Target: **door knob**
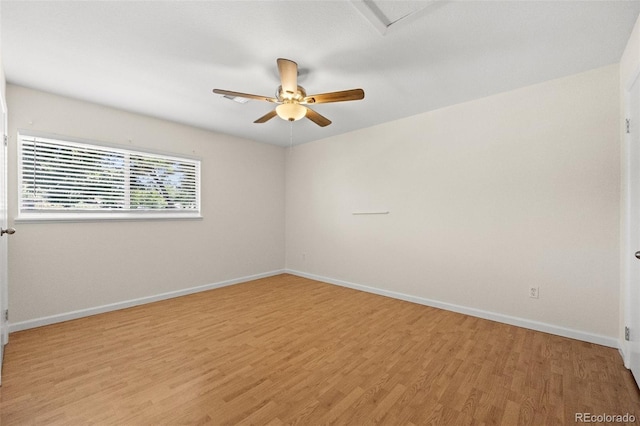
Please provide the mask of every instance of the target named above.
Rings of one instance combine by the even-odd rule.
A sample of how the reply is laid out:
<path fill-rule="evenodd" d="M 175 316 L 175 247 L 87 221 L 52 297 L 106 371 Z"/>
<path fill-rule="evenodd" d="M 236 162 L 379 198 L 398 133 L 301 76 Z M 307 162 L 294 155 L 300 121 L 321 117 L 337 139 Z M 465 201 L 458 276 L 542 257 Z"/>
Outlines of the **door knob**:
<path fill-rule="evenodd" d="M 0 236 L 7 234 L 11 235 L 15 233 L 16 232 L 14 228 L 8 228 L 4 229 L 0 229 Z M 640 255 L 640 252 L 639 253 Z"/>
<path fill-rule="evenodd" d="M 640 251 L 636 251 L 638 252 L 635 252 L 635 257 L 639 259 L 640 259 Z"/>

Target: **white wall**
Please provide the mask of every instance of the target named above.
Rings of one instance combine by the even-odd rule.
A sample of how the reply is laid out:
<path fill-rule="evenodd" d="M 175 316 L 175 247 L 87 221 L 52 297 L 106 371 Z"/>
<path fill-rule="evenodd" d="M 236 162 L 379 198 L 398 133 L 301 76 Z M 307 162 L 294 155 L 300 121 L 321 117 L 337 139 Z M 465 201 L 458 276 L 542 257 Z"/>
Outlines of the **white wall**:
<path fill-rule="evenodd" d="M 620 259 L 621 279 L 620 301 L 619 338 L 621 348 L 625 357 L 625 362 L 628 362 L 628 346 L 624 339 L 624 327 L 631 325 L 629 291 L 629 269 L 635 260 L 631 254 L 638 249 L 630 246 L 629 235 L 630 231 L 628 222 L 629 218 L 629 190 L 628 186 L 629 174 L 629 145 L 624 127 L 627 116 L 627 95 L 632 83 L 640 69 L 640 16 L 635 25 L 620 62 L 620 84 L 619 89 L 620 97 L 620 136 L 621 158 L 621 193 L 620 206 L 621 218 L 620 239 L 621 255 Z"/>
<path fill-rule="evenodd" d="M 202 210 L 204 219 L 191 221 L 148 221 L 69 223 L 20 223 L 15 225 L 17 231 L 10 241 L 10 308 L 12 324 L 89 308 L 283 269 L 284 262 L 284 152 L 282 148 L 227 136 L 12 85 L 7 85 L 10 143 L 9 156 L 10 220 L 17 216 L 16 169 L 16 135 L 19 128 L 101 141 L 136 146 L 177 153 L 196 155 L 202 157 Z"/>
<path fill-rule="evenodd" d="M 3 63 L 2 60 L 2 44 L 0 40 L 0 99 L 5 99 L 6 87 L 6 82 Z M 1 15 L 1 3 L 0 5 L 0 17 Z"/>
<path fill-rule="evenodd" d="M 547 324 L 615 342 L 618 336 L 619 310 L 619 201 L 620 179 L 618 64 L 598 69 L 295 147 L 287 157 L 286 222 L 286 264 L 288 269 L 340 281 Z M 389 210 L 390 215 L 354 216 L 352 211 Z M 529 285 L 540 287 L 540 300 L 528 298 Z"/>

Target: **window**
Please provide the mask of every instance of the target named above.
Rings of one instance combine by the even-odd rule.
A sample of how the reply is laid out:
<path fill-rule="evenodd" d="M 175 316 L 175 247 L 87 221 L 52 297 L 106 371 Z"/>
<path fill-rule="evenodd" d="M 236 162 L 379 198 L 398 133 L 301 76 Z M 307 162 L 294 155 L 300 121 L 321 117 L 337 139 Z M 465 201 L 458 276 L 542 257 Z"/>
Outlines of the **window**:
<path fill-rule="evenodd" d="M 20 134 L 19 139 L 19 219 L 69 220 L 82 219 L 180 218 L 200 217 L 200 161 L 196 159 L 127 149 L 123 147 L 115 147 L 66 139 L 58 139 Z"/>

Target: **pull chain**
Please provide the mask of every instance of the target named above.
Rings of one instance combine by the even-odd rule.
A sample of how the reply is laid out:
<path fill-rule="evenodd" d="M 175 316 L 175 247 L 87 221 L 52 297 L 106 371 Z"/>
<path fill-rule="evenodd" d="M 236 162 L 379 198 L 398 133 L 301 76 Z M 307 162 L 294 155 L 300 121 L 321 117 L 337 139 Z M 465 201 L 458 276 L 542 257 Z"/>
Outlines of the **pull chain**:
<path fill-rule="evenodd" d="M 293 121 L 290 121 L 290 154 L 292 153 L 293 143 Z"/>

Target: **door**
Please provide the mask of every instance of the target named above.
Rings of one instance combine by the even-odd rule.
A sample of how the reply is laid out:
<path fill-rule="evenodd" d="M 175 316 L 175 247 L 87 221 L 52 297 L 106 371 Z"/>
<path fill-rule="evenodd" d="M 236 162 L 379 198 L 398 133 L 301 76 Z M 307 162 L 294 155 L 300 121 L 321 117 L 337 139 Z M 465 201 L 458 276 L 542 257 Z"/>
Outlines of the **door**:
<path fill-rule="evenodd" d="M 637 383 L 640 385 L 640 134 L 639 130 L 640 122 L 640 78 L 636 78 L 628 94 L 628 112 L 627 117 L 629 118 L 627 140 L 629 144 L 629 214 L 630 248 L 636 253 L 627 253 L 632 257 L 629 272 L 629 299 L 627 303 L 630 333 L 629 338 L 629 366 Z"/>
<path fill-rule="evenodd" d="M 0 385 L 2 382 L 2 365 L 4 352 L 4 348 L 8 341 L 8 329 L 7 318 L 4 314 L 8 312 L 8 247 L 7 238 L 13 230 L 8 228 L 7 201 L 7 116 L 6 105 L 4 99 L 0 99 L 2 114 L 0 118 L 0 220 Z"/>

